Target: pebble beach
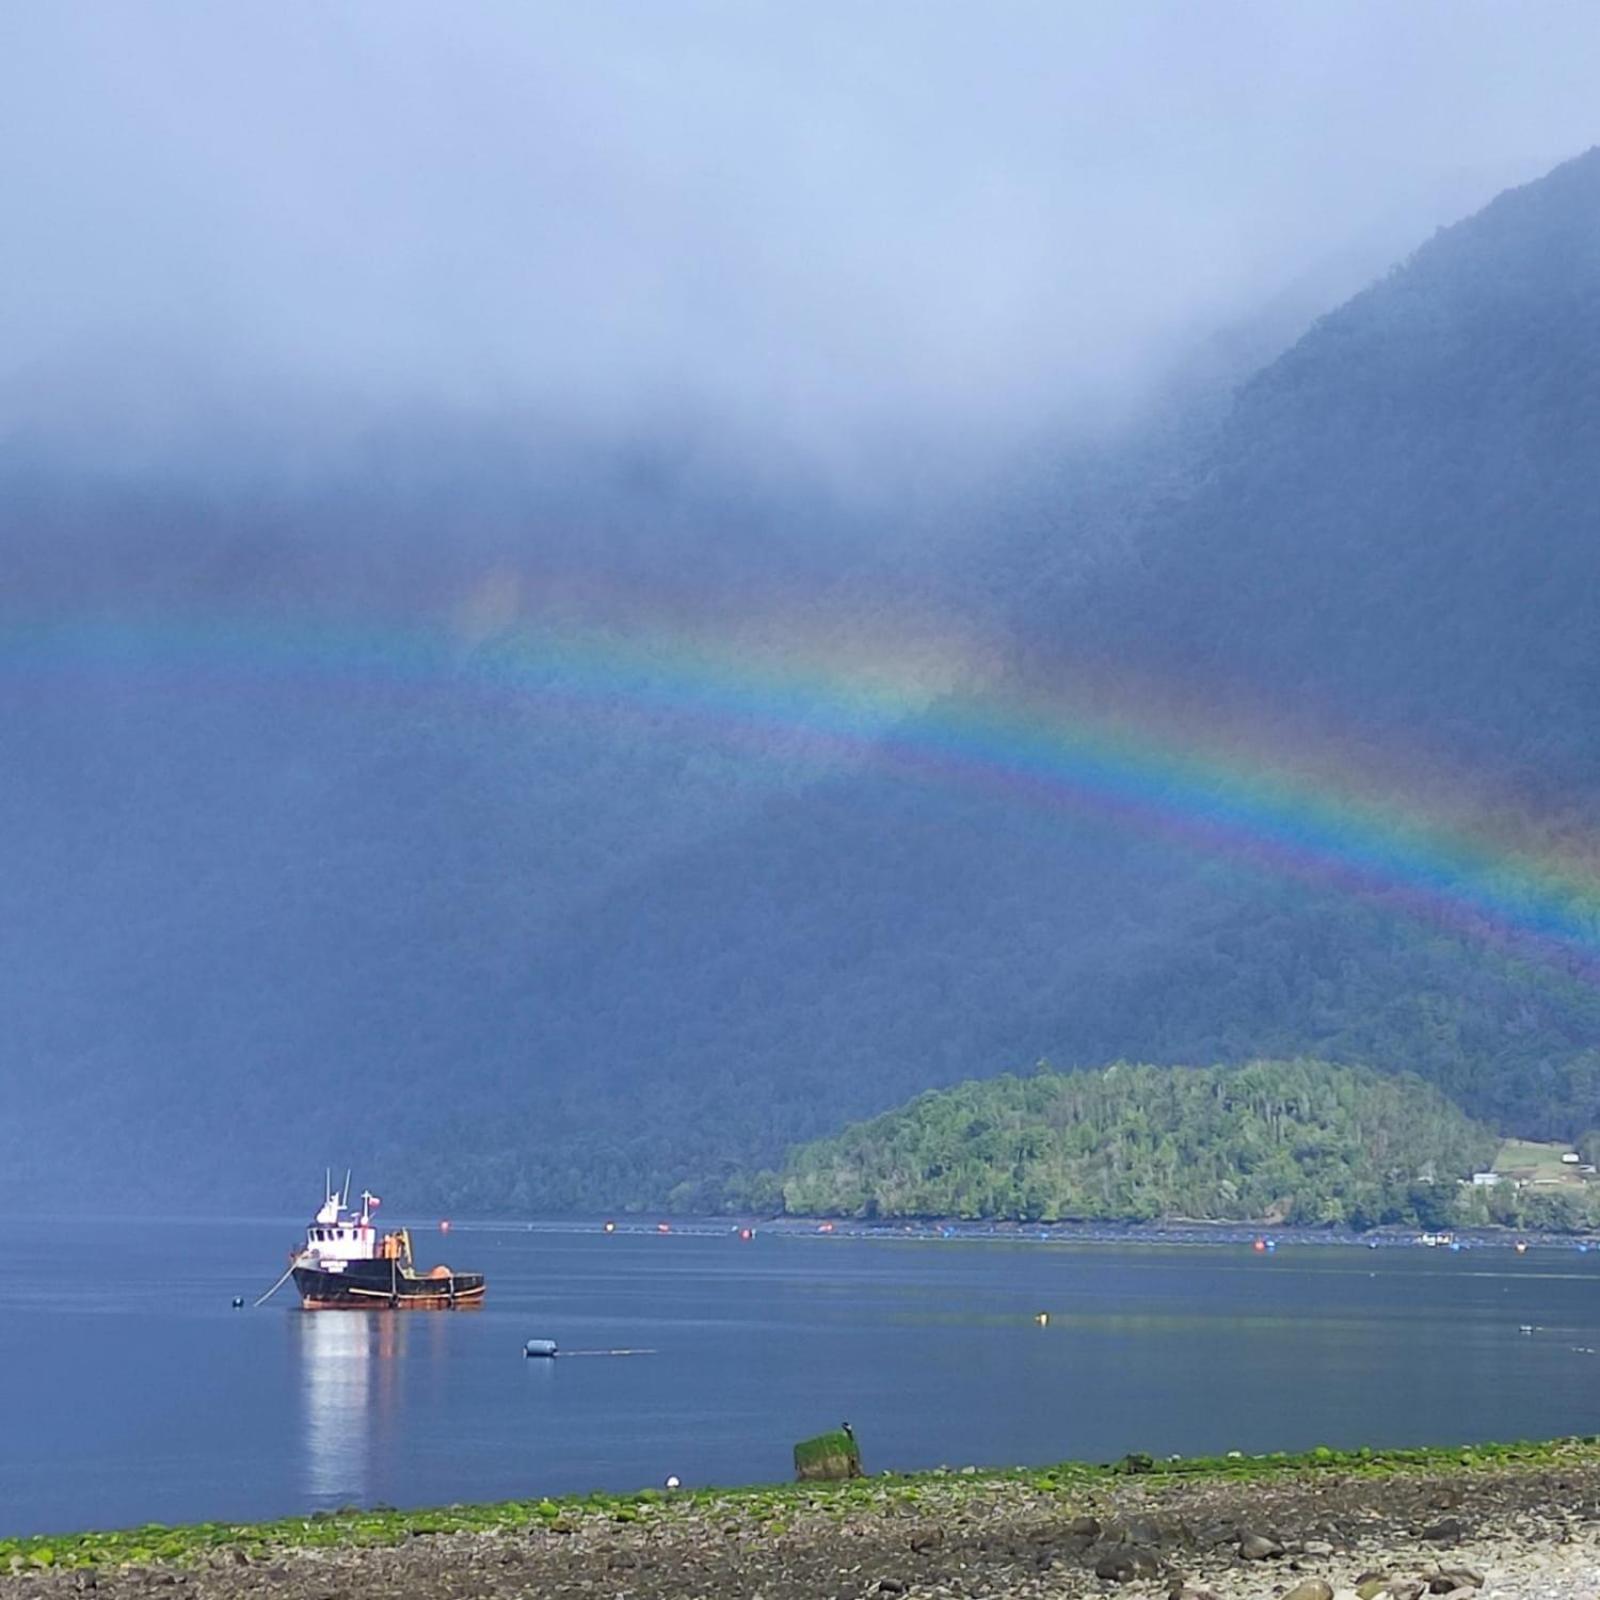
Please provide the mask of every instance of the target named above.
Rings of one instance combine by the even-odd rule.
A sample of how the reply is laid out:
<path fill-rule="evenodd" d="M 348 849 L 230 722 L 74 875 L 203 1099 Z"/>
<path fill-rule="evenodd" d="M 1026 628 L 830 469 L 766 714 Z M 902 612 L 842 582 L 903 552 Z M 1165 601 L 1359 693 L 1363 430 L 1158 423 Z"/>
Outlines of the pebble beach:
<path fill-rule="evenodd" d="M 11 1555 L 0 1600 L 44 1600 L 71 1595 L 338 1600 L 404 1595 L 426 1600 L 549 1596 L 554 1600 L 880 1600 L 1028 1600 L 1113 1593 L 1134 1600 L 1236 1600 L 1267 1596 L 1298 1600 L 1497 1600 L 1594 1600 L 1600 1593 L 1600 1449 L 1575 1443 L 1526 1461 L 1382 1471 L 1294 1467 L 1253 1476 L 1184 1476 L 1134 1469 L 1079 1482 L 957 1471 L 855 1483 L 530 1506 L 491 1528 L 437 1531 L 420 1519 L 387 1543 L 329 1542 L 305 1546 L 248 1534 L 178 1558 L 77 1566 Z"/>

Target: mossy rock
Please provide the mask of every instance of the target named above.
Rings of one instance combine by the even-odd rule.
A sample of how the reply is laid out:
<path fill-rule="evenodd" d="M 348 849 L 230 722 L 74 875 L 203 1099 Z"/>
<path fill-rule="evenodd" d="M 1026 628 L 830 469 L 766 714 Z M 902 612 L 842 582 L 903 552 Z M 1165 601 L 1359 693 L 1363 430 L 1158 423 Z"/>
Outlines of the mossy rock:
<path fill-rule="evenodd" d="M 862 1471 L 859 1448 L 852 1435 L 842 1430 L 836 1430 L 796 1443 L 793 1454 L 796 1476 L 798 1481 L 842 1480 L 862 1477 Z"/>

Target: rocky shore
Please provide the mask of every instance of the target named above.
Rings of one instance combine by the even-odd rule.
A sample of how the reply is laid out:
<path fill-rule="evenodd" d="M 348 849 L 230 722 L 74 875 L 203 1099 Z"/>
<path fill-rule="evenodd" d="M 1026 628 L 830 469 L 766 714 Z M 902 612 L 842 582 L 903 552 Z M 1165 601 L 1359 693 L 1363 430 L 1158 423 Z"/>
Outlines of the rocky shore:
<path fill-rule="evenodd" d="M 33 1543 L 0 1581 L 0 1600 L 44 1600 L 81 1595 L 196 1600 L 342 1600 L 401 1595 L 427 1600 L 536 1596 L 560 1600 L 1031 1600 L 1090 1594 L 1152 1600 L 1282 1596 L 1286 1600 L 1494 1600 L 1498 1597 L 1593 1600 L 1600 1591 L 1600 1449 L 1576 1444 L 1522 1459 L 1413 1468 L 1305 1465 L 1241 1476 L 1145 1471 L 988 1476 L 969 1471 L 849 1484 L 505 1508 L 495 1526 L 439 1531 L 419 1514 L 387 1542 L 361 1542 L 359 1520 L 315 1543 L 278 1542 L 252 1529 L 174 1557 L 76 1566 Z"/>

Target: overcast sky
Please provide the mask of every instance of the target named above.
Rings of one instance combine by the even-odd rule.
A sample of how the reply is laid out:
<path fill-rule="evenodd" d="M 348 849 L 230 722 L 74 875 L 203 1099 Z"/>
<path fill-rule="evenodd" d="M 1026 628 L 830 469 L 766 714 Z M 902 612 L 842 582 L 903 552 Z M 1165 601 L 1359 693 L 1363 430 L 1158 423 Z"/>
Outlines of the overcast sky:
<path fill-rule="evenodd" d="M 526 405 L 604 428 L 687 411 L 756 438 L 773 430 L 827 452 L 891 419 L 948 431 L 1009 427 L 1016 417 L 1116 399 L 1158 369 L 1178 343 L 1299 282 L 1347 290 L 1396 250 L 1600 138 L 1600 6 L 1586 3 L 1232 3 L 652 0 L 571 3 L 103 4 L 11 2 L 0 8 L 0 389 L 7 417 L 95 392 L 120 400 L 136 371 L 139 407 L 178 411 L 221 385 L 235 402 L 306 389 L 375 408 L 429 401 L 492 411 Z"/>

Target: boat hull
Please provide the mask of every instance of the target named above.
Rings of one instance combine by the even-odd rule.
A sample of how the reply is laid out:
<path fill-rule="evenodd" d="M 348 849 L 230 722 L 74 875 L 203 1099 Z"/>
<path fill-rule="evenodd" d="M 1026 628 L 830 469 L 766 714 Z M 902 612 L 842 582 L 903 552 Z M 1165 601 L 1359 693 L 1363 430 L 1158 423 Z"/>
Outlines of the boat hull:
<path fill-rule="evenodd" d="M 339 1272 L 312 1266 L 297 1266 L 292 1270 L 295 1283 L 305 1309 L 388 1310 L 437 1310 L 466 1309 L 482 1303 L 486 1286 L 483 1274 L 457 1272 L 438 1276 L 415 1275 L 403 1269 L 395 1270 L 392 1262 L 377 1260 L 349 1262 Z"/>

